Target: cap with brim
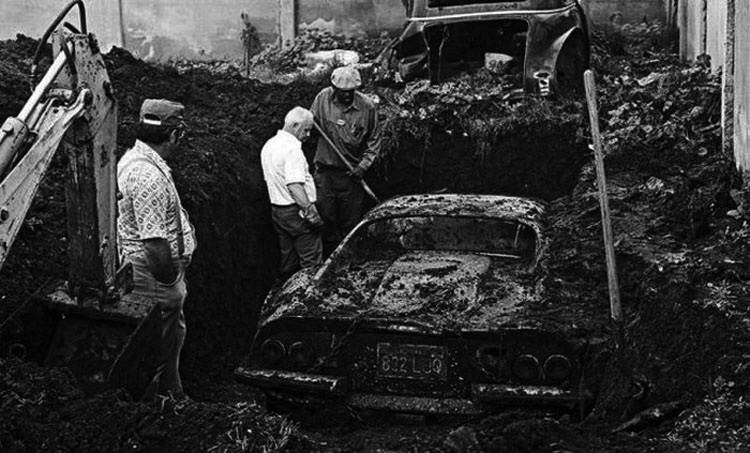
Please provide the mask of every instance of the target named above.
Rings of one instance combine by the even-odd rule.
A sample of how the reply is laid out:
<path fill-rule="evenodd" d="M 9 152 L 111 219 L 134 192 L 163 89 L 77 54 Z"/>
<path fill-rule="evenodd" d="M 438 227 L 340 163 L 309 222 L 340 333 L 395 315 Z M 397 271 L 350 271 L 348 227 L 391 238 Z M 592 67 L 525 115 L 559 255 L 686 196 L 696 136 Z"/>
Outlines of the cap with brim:
<path fill-rule="evenodd" d="M 357 88 L 361 85 L 361 80 L 359 72 L 357 69 L 351 66 L 338 67 L 332 72 L 331 79 L 332 85 L 337 88 L 343 90 L 353 90 Z"/>
<path fill-rule="evenodd" d="M 140 119 L 143 124 L 159 126 L 175 126 L 183 124 L 183 113 L 185 108 L 183 104 L 163 99 L 146 99 L 142 105 L 140 113 Z"/>

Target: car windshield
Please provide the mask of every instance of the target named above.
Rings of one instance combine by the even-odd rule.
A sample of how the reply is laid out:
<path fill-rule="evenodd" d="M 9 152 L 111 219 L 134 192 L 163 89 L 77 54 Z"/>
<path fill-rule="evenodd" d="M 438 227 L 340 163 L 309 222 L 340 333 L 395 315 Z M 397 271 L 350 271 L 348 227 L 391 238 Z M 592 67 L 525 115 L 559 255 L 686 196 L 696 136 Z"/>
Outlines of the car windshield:
<path fill-rule="evenodd" d="M 391 250 L 401 251 L 422 250 L 449 251 L 460 251 L 527 260 L 533 259 L 536 248 L 536 235 L 533 229 L 520 222 L 504 219 L 445 216 L 402 217 L 379 220 L 365 226 L 358 231 L 353 238 L 355 249 L 379 252 Z"/>

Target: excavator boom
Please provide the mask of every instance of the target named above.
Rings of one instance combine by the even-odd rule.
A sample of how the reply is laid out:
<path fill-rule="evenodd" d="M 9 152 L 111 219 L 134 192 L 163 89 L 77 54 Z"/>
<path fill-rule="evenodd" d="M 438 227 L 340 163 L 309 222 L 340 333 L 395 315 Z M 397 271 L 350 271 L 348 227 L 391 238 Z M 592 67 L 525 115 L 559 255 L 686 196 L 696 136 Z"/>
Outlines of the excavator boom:
<path fill-rule="evenodd" d="M 12 350 L 26 350 L 30 358 L 49 365 L 70 367 L 85 389 L 95 391 L 113 386 L 126 387 L 136 398 L 145 386 L 153 369 L 154 345 L 158 345 L 157 312 L 152 301 L 128 295 L 128 267 L 118 268 L 116 220 L 116 166 L 117 102 L 95 37 L 87 33 L 83 0 L 74 0 L 66 6 L 41 39 L 32 66 L 32 84 L 36 78 L 36 68 L 47 40 L 52 35 L 54 59 L 18 116 L 7 119 L 0 130 L 0 269 L 6 259 L 44 175 L 57 151 L 65 153 L 67 164 L 65 179 L 69 272 L 66 280 L 52 281 L 38 290 L 27 308 L 19 311 L 18 323 L 25 326 L 24 334 L 12 338 L 0 331 L 0 345 Z M 80 29 L 61 21 L 73 7 L 79 7 Z"/>

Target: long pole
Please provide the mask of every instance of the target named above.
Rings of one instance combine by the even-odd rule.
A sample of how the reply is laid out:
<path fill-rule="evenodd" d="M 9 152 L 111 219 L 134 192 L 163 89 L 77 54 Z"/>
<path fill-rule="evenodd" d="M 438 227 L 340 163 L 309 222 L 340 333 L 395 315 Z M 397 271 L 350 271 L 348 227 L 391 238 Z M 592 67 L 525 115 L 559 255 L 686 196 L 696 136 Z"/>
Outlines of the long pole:
<path fill-rule="evenodd" d="M 624 343 L 624 335 L 623 320 L 619 286 L 616 268 L 615 255 L 607 191 L 606 180 L 599 123 L 595 81 L 593 72 L 587 69 L 584 73 L 584 81 L 594 147 L 596 170 L 603 231 L 608 278 L 611 315 L 616 331 L 616 345 L 620 350 Z"/>
<path fill-rule="evenodd" d="M 341 151 L 324 131 L 317 122 L 318 121 L 313 121 L 314 126 L 329 145 L 334 151 L 340 159 L 346 166 L 349 171 L 353 171 L 353 167 L 345 157 Z M 378 198 L 364 180 L 365 179 L 359 179 L 359 182 L 362 186 L 364 190 L 375 202 L 379 204 L 381 202 Z"/>

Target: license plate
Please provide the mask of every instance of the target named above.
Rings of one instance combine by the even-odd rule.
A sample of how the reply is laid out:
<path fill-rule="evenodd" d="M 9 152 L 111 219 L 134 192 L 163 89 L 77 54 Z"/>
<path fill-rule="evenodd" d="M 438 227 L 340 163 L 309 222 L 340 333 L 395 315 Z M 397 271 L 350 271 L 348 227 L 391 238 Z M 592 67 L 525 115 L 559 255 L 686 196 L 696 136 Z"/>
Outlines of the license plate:
<path fill-rule="evenodd" d="M 378 343 L 377 350 L 378 376 L 382 377 L 416 379 L 441 380 L 447 380 L 447 365 L 445 348 L 437 346 Z"/>

